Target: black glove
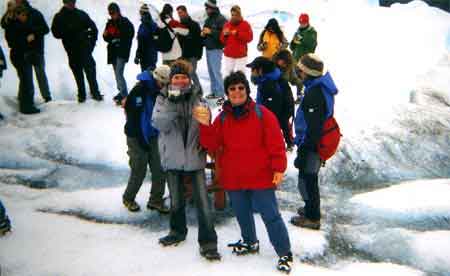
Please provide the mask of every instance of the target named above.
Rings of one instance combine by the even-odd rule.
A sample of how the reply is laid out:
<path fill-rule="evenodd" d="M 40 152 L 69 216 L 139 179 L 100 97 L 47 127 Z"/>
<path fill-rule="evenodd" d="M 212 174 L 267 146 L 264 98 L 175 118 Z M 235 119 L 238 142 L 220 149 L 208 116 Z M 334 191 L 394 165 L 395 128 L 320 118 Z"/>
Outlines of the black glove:
<path fill-rule="evenodd" d="M 307 152 L 303 147 L 299 147 L 297 151 L 297 156 L 294 161 L 294 165 L 297 169 L 302 170 L 304 170 L 306 166 L 306 162 Z"/>

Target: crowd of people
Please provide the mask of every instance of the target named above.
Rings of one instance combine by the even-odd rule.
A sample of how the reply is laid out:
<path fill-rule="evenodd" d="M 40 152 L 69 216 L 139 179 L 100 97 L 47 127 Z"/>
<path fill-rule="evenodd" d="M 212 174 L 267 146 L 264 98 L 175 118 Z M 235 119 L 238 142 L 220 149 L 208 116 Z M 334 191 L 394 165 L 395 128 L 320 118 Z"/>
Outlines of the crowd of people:
<path fill-rule="evenodd" d="M 209 260 L 221 260 L 213 218 L 207 195 L 205 171 L 208 155 L 213 158 L 220 169 L 220 184 L 227 193 L 241 230 L 242 239 L 229 245 L 238 256 L 259 253 L 259 242 L 255 231 L 254 210 L 261 215 L 278 258 L 277 269 L 290 273 L 293 260 L 288 230 L 280 214 L 275 191 L 281 185 L 287 166 L 286 151 L 292 151 L 297 145 L 297 156 L 293 165 L 299 169 L 298 187 L 305 204 L 290 221 L 293 225 L 318 230 L 321 225 L 318 173 L 326 158 L 321 155 L 319 146 L 325 134 L 323 130 L 326 121 L 333 117 L 335 96 L 337 89 L 329 72 L 325 70 L 324 62 L 314 53 L 317 43 L 317 33 L 309 23 L 309 16 L 303 12 L 299 17 L 299 27 L 289 44 L 276 18 L 270 19 L 259 37 L 257 48 L 262 54 L 248 63 L 248 45 L 253 39 L 252 26 L 244 18 L 241 8 L 236 5 L 231 7 L 229 21 L 221 13 L 216 0 L 208 0 L 204 3 L 207 17 L 203 27 L 189 16 L 187 7 L 183 5 L 176 7 L 179 20 L 173 18 L 174 8 L 166 3 L 157 19 L 153 19 L 148 4 L 140 6 L 141 21 L 136 33 L 137 47 L 133 62 L 142 67 L 137 82 L 130 91 L 123 76 L 135 34 L 135 27 L 122 13 L 118 3 L 110 3 L 107 8 L 109 16 L 102 38 L 107 42 L 108 61 L 113 67 L 118 93 L 113 100 L 124 108 L 126 116 L 125 133 L 127 140 L 130 174 L 128 183 L 122 197 L 123 204 L 130 212 L 138 212 L 141 208 L 135 199 L 150 167 L 152 185 L 147 208 L 170 216 L 170 231 L 158 241 L 163 246 L 173 246 L 185 240 L 188 231 L 185 212 L 186 200 L 186 188 L 185 177 L 189 178 L 198 219 L 198 239 L 201 256 Z M 45 72 L 44 36 L 51 31 L 54 37 L 62 40 L 78 89 L 78 102 L 86 102 L 85 74 L 88 81 L 91 96 L 94 100 L 103 101 L 96 79 L 96 64 L 92 54 L 98 35 L 96 24 L 87 13 L 77 8 L 75 0 L 63 0 L 63 7 L 54 17 L 50 29 L 39 11 L 30 6 L 27 0 L 10 0 L 2 22 L 10 52 L 10 58 L 19 79 L 19 98 L 20 113 L 31 114 L 40 112 L 34 105 L 33 68 L 36 74 L 43 99 L 47 102 L 52 100 Z M 197 64 L 203 55 L 205 48 L 211 91 L 206 96 L 196 72 Z M 0 202 L 0 234 L 10 229 L 10 222 Z M 206 99 L 215 99 L 223 110 L 214 119 Z M 250 84 L 245 73 L 248 67 L 251 71 L 250 81 L 257 86 L 256 100 L 250 97 Z M 166 182 L 170 193 L 170 206 L 165 205 L 164 196 Z M 7 65 L 4 56 L 0 54 L 0 78 Z M 162 64 L 158 66 L 158 52 L 162 53 Z M 222 58 L 224 62 L 224 79 L 222 75 Z M 295 87 L 296 100 L 290 85 Z M 295 101 L 300 105 L 295 112 Z"/>

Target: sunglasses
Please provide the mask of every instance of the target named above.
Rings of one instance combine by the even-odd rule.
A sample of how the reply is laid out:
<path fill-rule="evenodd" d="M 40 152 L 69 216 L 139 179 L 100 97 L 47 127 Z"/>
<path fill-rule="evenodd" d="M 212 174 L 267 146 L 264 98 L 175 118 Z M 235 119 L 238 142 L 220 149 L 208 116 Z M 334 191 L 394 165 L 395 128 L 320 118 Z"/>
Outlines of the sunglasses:
<path fill-rule="evenodd" d="M 243 85 L 238 85 L 234 86 L 230 86 L 228 89 L 229 91 L 233 91 L 233 92 L 238 90 L 243 91 L 247 90 L 245 89 L 247 88 Z"/>

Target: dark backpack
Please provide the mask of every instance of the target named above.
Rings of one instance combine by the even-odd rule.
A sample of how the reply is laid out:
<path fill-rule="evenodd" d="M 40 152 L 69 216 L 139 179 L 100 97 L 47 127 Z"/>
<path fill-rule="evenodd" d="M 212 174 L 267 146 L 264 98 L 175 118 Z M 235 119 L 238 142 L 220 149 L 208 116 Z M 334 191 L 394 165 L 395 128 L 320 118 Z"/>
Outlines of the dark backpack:
<path fill-rule="evenodd" d="M 156 50 L 160 52 L 165 53 L 169 52 L 172 48 L 173 42 L 176 37 L 175 35 L 172 39 L 171 33 L 173 34 L 174 32 L 164 21 L 165 27 L 162 28 L 158 28 L 154 36 L 155 46 Z"/>
<path fill-rule="evenodd" d="M 287 118 L 292 117 L 294 116 L 295 110 L 295 103 L 291 88 L 288 82 L 288 81 L 283 78 L 279 78 L 278 84 L 281 90 L 282 96 L 282 107 L 285 112 L 286 112 Z"/>

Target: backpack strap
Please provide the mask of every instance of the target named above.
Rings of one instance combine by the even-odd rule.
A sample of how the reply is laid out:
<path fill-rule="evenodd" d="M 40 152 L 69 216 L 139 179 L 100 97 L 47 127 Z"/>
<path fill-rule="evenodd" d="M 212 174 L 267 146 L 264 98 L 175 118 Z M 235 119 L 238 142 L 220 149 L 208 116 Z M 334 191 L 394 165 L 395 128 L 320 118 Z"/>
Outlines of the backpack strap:
<path fill-rule="evenodd" d="M 262 121 L 262 118 L 263 114 L 261 108 L 259 104 L 255 104 L 255 112 L 258 118 L 258 119 Z M 225 121 L 226 116 L 226 112 L 224 111 L 223 110 L 220 114 L 220 116 L 221 124 L 223 125 Z"/>

